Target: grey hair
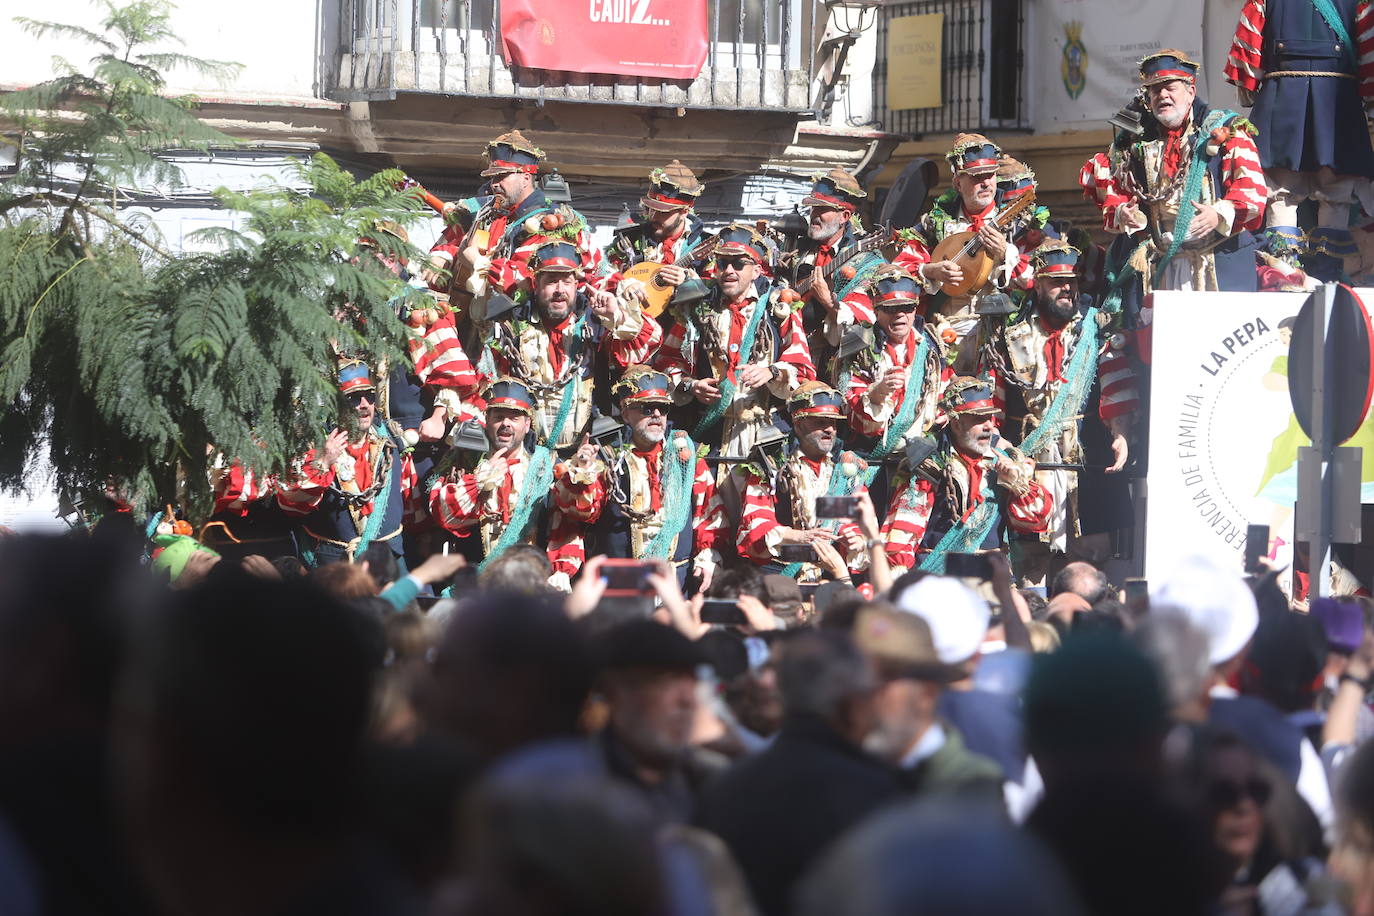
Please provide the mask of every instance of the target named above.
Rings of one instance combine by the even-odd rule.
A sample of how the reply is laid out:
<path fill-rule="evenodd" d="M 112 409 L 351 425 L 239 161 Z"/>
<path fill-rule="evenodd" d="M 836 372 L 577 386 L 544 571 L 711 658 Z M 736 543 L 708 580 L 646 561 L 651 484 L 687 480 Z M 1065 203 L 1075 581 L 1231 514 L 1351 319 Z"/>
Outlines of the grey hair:
<path fill-rule="evenodd" d="M 876 683 L 870 664 L 846 632 L 830 630 L 826 631 L 803 631 L 787 639 L 783 646 L 777 666 L 778 683 L 785 711 L 809 713 L 829 718 L 851 697 L 871 690 Z"/>
<path fill-rule="evenodd" d="M 1181 610 L 1170 606 L 1152 606 L 1150 612 L 1131 636 L 1159 673 L 1170 707 L 1174 708 L 1202 696 L 1213 670 L 1209 659 L 1209 640 L 1206 632 L 1192 623 Z"/>

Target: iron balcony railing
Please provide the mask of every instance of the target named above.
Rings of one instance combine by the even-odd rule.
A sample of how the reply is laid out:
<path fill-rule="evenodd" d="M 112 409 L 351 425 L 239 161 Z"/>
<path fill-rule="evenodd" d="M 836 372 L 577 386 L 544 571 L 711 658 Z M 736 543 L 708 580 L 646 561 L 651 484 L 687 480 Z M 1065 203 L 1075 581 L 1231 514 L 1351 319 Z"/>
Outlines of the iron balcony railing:
<path fill-rule="evenodd" d="M 472 97 L 621 104 L 648 107 L 809 111 L 810 78 L 814 67 L 818 0 L 709 0 L 709 55 L 699 76 L 692 81 L 554 72 L 507 66 L 501 51 L 498 0 L 332 0 L 337 9 L 337 30 L 324 38 L 329 85 L 327 95 L 339 101 L 390 99 L 408 91 Z"/>
<path fill-rule="evenodd" d="M 1029 129 L 1030 125 L 1025 90 L 1026 0 L 916 0 L 885 5 L 879 21 L 879 54 L 873 77 L 875 98 L 882 127 L 888 132 L 912 137 L 961 131 Z M 939 108 L 898 110 L 888 109 L 886 48 L 889 22 L 900 17 L 944 13 L 941 60 L 942 104 Z"/>

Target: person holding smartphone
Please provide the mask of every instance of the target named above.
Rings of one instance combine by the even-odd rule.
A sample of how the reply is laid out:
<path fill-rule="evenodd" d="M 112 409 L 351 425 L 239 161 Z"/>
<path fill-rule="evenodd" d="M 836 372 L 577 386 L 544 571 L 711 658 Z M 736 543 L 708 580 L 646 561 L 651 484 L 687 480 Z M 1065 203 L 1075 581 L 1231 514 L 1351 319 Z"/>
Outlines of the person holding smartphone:
<path fill-rule="evenodd" d="M 846 416 L 842 394 L 823 382 L 811 381 L 801 384 L 787 401 L 795 436 L 775 476 L 757 463 L 741 465 L 742 517 L 737 536 L 739 552 L 761 566 L 781 563 L 803 583 L 814 583 L 830 578 L 844 580 L 868 566 L 868 541 L 856 523 L 858 515 L 857 494 L 866 492 L 861 473 L 867 466 L 851 453 L 840 453 L 839 430 Z M 787 559 L 785 546 L 810 547 L 812 558 L 798 562 Z M 839 505 L 839 517 L 822 517 L 827 503 Z"/>

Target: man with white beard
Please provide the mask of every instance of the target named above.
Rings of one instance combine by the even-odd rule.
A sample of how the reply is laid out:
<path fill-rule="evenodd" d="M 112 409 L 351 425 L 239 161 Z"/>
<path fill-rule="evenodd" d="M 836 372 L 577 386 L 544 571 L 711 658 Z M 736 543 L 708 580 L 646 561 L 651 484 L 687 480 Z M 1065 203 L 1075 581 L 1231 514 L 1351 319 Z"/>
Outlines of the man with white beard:
<path fill-rule="evenodd" d="M 708 466 L 681 431 L 669 441 L 667 413 L 672 404 L 667 375 L 646 365 L 630 366 L 610 391 L 617 400 L 631 442 L 610 451 L 585 441 L 571 460 L 556 470 L 555 503 L 563 517 L 583 523 L 587 554 L 646 559 L 658 557 L 671 561 L 682 583 L 691 569 L 704 590 L 721 558 L 715 544 L 725 525 L 724 509 Z"/>
<path fill-rule="evenodd" d="M 1136 315 L 1144 296 L 1154 289 L 1255 291 L 1257 239 L 1250 233 L 1263 225 L 1267 189 L 1250 122 L 1230 110 L 1213 109 L 1197 97 L 1196 83 L 1199 65 L 1177 49 L 1164 49 L 1142 59 L 1139 70 L 1142 104 L 1140 132 L 1119 131 L 1110 151 L 1093 156 L 1080 173 L 1080 184 L 1102 210 L 1104 230 L 1118 236 L 1109 256 L 1110 265 L 1129 267 L 1117 292 L 1128 315 Z"/>

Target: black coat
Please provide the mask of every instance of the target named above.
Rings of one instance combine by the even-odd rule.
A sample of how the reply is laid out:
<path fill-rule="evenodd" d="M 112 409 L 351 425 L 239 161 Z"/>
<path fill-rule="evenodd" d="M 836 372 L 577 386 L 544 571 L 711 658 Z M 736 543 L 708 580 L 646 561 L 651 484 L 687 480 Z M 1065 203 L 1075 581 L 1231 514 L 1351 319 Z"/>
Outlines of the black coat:
<path fill-rule="evenodd" d="M 721 837 L 740 865 L 762 915 L 787 913 L 794 885 L 811 867 L 816 856 L 845 831 L 884 804 L 902 797 L 902 787 L 895 772 L 836 733 L 830 726 L 814 716 L 788 715 L 773 745 L 755 756 L 739 762 L 704 794 L 697 823 Z"/>

